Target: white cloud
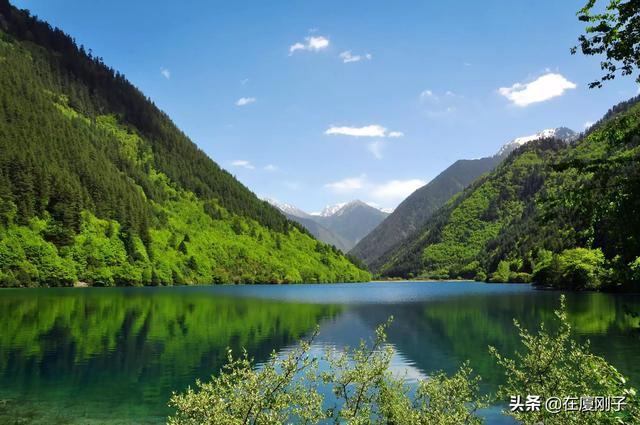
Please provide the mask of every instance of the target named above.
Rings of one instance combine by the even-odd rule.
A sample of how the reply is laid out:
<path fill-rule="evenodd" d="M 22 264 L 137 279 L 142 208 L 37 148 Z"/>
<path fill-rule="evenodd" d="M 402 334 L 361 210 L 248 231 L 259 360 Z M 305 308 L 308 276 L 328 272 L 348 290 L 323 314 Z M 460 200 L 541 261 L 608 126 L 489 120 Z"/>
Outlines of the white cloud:
<path fill-rule="evenodd" d="M 336 193 L 346 193 L 356 191 L 364 188 L 366 183 L 366 176 L 362 175 L 363 176 L 357 177 L 346 178 L 342 180 L 326 184 L 325 187 Z"/>
<path fill-rule="evenodd" d="M 235 160 L 230 163 L 232 167 L 239 167 L 248 169 L 252 170 L 256 168 L 248 161 L 246 160 Z"/>
<path fill-rule="evenodd" d="M 325 131 L 325 135 L 343 135 L 355 137 L 385 137 L 387 130 L 386 128 L 379 125 L 369 125 L 362 127 L 336 126 L 331 127 Z"/>
<path fill-rule="evenodd" d="M 160 73 L 164 78 L 168 80 L 171 78 L 171 74 L 170 70 L 163 67 L 160 68 Z"/>
<path fill-rule="evenodd" d="M 428 100 L 434 103 L 437 103 L 441 101 L 445 102 L 448 100 L 443 99 L 431 90 L 427 89 L 420 93 L 420 100 L 424 101 Z M 461 98 L 463 97 L 450 90 L 446 90 L 443 96 L 447 98 Z"/>
<path fill-rule="evenodd" d="M 427 183 L 420 179 L 393 180 L 382 183 L 374 183 L 368 180 L 365 174 L 358 177 L 348 177 L 338 181 L 325 184 L 325 187 L 335 193 L 344 194 L 348 193 L 359 192 L 366 197 L 371 198 L 384 203 L 395 202 L 403 200 L 417 189 L 425 185 Z"/>
<path fill-rule="evenodd" d="M 239 99 L 235 102 L 236 107 L 237 106 L 244 106 L 249 105 L 256 102 L 258 100 L 254 97 L 243 97 Z"/>
<path fill-rule="evenodd" d="M 297 42 L 289 47 L 290 56 L 298 50 L 309 51 L 318 51 L 326 49 L 329 46 L 330 42 L 328 38 L 321 36 L 311 36 L 305 38 L 305 43 Z"/>
<path fill-rule="evenodd" d="M 372 142 L 368 145 L 368 150 L 373 154 L 376 159 L 382 159 L 382 149 L 384 146 L 384 141 L 380 140 Z"/>
<path fill-rule="evenodd" d="M 371 193 L 374 198 L 386 201 L 396 201 L 404 199 L 416 190 L 426 184 L 425 181 L 418 179 L 410 179 L 408 180 L 393 180 L 383 184 L 374 187 Z"/>
<path fill-rule="evenodd" d="M 594 125 L 594 122 L 590 121 L 588 121 L 584 123 L 584 128 L 587 129 L 588 129 Z"/>
<path fill-rule="evenodd" d="M 403 133 L 398 131 L 388 131 L 385 127 L 375 124 L 361 127 L 337 126 L 332 126 L 324 132 L 327 135 L 342 135 L 354 137 L 391 137 L 395 138 L 403 136 Z"/>
<path fill-rule="evenodd" d="M 280 169 L 276 166 L 272 164 L 267 164 L 264 168 L 265 171 L 274 172 L 279 170 Z"/>
<path fill-rule="evenodd" d="M 290 47 L 290 54 L 293 54 L 295 51 L 300 50 L 305 50 L 305 45 L 299 42 L 297 42 L 291 46 Z"/>
<path fill-rule="evenodd" d="M 431 90 L 427 89 L 428 90 L 423 90 L 420 94 L 420 98 L 423 99 L 430 99 L 437 100 L 438 98 Z"/>
<path fill-rule="evenodd" d="M 249 83 L 250 79 L 248 78 L 244 78 L 246 79 L 242 79 L 240 82 L 241 85 L 247 85 L 245 84 Z"/>
<path fill-rule="evenodd" d="M 501 87 L 497 91 L 517 106 L 524 107 L 534 103 L 541 102 L 563 95 L 566 90 L 574 89 L 578 86 L 560 74 L 549 72 L 528 83 L 516 83 L 510 87 Z"/>
<path fill-rule="evenodd" d="M 343 63 L 347 63 L 358 62 L 364 59 L 368 60 L 372 60 L 372 55 L 368 53 L 364 55 L 353 55 L 351 51 L 345 51 L 341 53 L 340 53 L 339 57 L 343 60 Z"/>

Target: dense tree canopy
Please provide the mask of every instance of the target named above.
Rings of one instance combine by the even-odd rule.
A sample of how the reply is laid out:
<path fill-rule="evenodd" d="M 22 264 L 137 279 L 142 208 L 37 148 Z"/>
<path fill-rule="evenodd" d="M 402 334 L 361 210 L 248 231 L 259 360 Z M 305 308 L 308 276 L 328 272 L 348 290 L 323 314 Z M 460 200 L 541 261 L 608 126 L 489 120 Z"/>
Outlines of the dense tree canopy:
<path fill-rule="evenodd" d="M 80 47 L 66 34 L 0 0 L 0 143 L 0 286 L 67 285 L 80 281 L 103 286 L 151 284 L 233 282 L 320 282 L 366 280 L 369 276 L 332 247 L 316 242 L 302 227 L 287 220 L 279 211 L 262 201 L 199 150 L 155 105 L 119 74 Z"/>
<path fill-rule="evenodd" d="M 606 6 L 596 0 L 590 0 L 578 13 L 579 20 L 587 23 L 584 35 L 579 36 L 579 48 L 584 55 L 604 55 L 600 65 L 605 74 L 598 80 L 591 83 L 590 88 L 601 87 L 603 82 L 614 79 L 617 73 L 625 76 L 631 75 L 640 70 L 640 0 L 610 0 Z M 572 53 L 577 53 L 578 46 L 571 49 Z M 635 80 L 640 84 L 640 72 Z"/>

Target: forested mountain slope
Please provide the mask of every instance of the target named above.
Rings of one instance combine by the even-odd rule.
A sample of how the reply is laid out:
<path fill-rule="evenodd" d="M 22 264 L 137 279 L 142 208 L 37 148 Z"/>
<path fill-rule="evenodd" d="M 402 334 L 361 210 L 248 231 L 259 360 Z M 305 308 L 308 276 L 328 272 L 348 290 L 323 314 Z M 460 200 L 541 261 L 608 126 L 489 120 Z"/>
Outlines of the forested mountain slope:
<path fill-rule="evenodd" d="M 477 159 L 457 161 L 424 186 L 413 193 L 398 206 L 395 211 L 354 247 L 350 253 L 360 259 L 372 269 L 376 270 L 385 262 L 386 254 L 396 246 L 402 245 L 408 237 L 423 227 L 432 214 L 454 195 L 466 187 L 481 175 L 493 169 L 503 158 L 498 156 Z"/>
<path fill-rule="evenodd" d="M 637 289 L 640 281 L 640 107 L 637 97 L 616 107 L 582 139 L 569 146 L 558 140 L 550 139 L 532 142 L 516 150 L 490 174 L 481 178 L 445 204 L 408 243 L 394 250 L 380 270 L 384 276 L 419 276 L 445 278 L 472 278 L 496 281 L 530 281 L 562 287 L 618 289 Z"/>
<path fill-rule="evenodd" d="M 345 253 L 349 251 L 350 242 L 319 223 L 312 217 L 302 217 L 290 214 L 285 214 L 289 219 L 300 224 L 317 239 L 335 247 Z"/>
<path fill-rule="evenodd" d="M 68 285 L 81 280 L 95 285 L 236 282 L 364 281 L 370 277 L 333 248 L 314 240 L 302 227 L 287 220 L 277 209 L 262 201 L 209 158 L 176 127 L 167 116 L 119 73 L 107 67 L 100 58 L 93 57 L 64 33 L 0 0 L 0 271 L 0 286 L 33 285 Z"/>

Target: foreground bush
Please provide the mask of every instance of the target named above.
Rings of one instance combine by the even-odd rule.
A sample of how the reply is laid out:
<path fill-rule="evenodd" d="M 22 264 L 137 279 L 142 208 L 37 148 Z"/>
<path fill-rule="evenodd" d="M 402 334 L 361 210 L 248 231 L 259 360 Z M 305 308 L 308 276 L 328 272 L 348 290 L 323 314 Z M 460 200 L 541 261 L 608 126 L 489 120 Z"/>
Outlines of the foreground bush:
<path fill-rule="evenodd" d="M 358 348 L 348 348 L 341 351 L 327 350 L 319 358 L 310 354 L 311 345 L 317 333 L 282 358 L 274 352 L 265 364 L 257 367 L 245 352 L 235 359 L 230 351 L 228 364 L 208 383 L 197 382 L 195 390 L 190 388 L 183 394 L 174 393 L 169 403 L 177 412 L 168 420 L 171 425 L 193 424 L 240 425 L 312 424 L 325 423 L 345 424 L 444 425 L 479 424 L 483 422 L 476 411 L 492 402 L 504 403 L 516 397 L 523 400 L 523 405 L 504 411 L 524 424 L 640 424 L 640 407 L 635 390 L 627 387 L 625 378 L 602 358 L 590 353 L 588 345 L 579 345 L 571 339 L 571 329 L 567 320 L 564 296 L 557 314 L 556 332 L 549 333 L 543 324 L 535 335 L 516 324 L 524 349 L 513 359 L 506 358 L 491 346 L 490 352 L 505 372 L 506 379 L 496 396 L 480 397 L 478 386 L 480 380 L 466 362 L 452 377 L 438 371 L 425 380 L 419 380 L 413 392 L 402 376 L 394 376 L 389 369 L 394 350 L 387 342 L 386 329 L 390 323 L 379 326 L 372 341 L 368 344 L 362 341 Z M 624 408 L 619 411 L 578 412 L 572 411 L 549 412 L 545 408 L 545 400 L 556 397 L 562 399 L 583 396 L 626 397 Z M 525 409 L 524 402 L 528 396 L 540 396 L 540 409 Z M 326 401 L 320 390 L 328 387 L 335 397 Z M 329 366 L 320 373 L 320 364 Z"/>

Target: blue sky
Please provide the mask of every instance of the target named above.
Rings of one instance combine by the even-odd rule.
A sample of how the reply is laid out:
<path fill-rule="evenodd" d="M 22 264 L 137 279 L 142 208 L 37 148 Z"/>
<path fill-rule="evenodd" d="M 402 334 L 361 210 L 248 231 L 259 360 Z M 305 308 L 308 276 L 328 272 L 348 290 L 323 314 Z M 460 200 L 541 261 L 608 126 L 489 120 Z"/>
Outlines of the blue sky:
<path fill-rule="evenodd" d="M 568 53 L 583 28 L 574 15 L 586 0 L 435 1 L 413 0 L 321 1 L 145 1 L 13 0 L 15 4 L 62 28 L 117 70 L 121 71 L 175 121 L 205 152 L 261 197 L 270 197 L 315 212 L 327 204 L 359 199 L 385 207 L 394 207 L 417 186 L 426 183 L 457 159 L 493 155 L 506 141 L 544 129 L 564 125 L 578 131 L 602 116 L 612 105 L 639 92 L 632 78 L 618 79 L 599 90 L 589 90 L 587 84 L 600 75 L 598 60 Z"/>

